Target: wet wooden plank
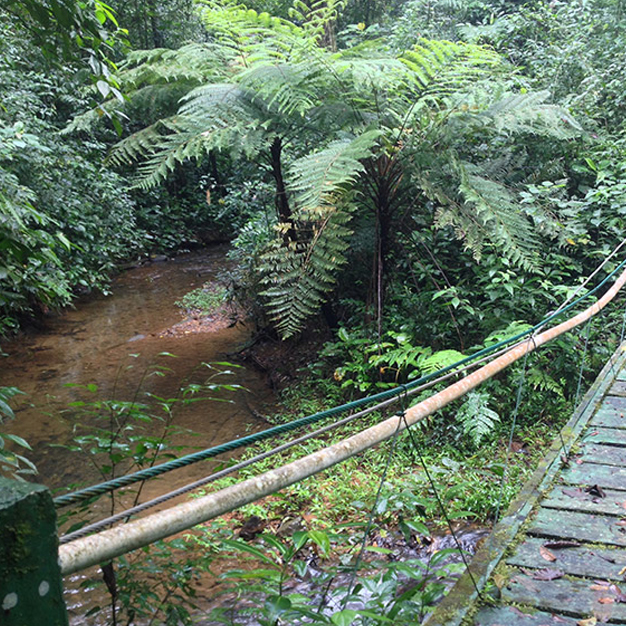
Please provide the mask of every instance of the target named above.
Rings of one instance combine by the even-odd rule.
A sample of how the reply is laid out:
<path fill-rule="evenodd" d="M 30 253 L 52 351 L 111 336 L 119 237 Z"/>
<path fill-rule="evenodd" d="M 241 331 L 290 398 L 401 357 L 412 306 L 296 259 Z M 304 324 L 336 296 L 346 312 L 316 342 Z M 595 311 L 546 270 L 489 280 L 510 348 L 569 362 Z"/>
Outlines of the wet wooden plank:
<path fill-rule="evenodd" d="M 620 370 L 616 377 L 616 380 L 622 381 L 626 381 L 626 368 Z"/>
<path fill-rule="evenodd" d="M 621 549 L 596 546 L 581 545 L 577 547 L 567 547 L 561 548 L 550 546 L 550 540 L 529 537 L 517 548 L 515 554 L 507 560 L 508 564 L 525 568 L 559 570 L 566 574 L 596 579 L 609 580 L 618 583 L 624 582 L 622 571 L 626 566 L 626 551 Z M 551 562 L 546 560 L 539 550 L 547 543 L 547 550 L 557 559 Z"/>
<path fill-rule="evenodd" d="M 569 466 L 562 471 L 562 476 L 563 482 L 573 485 L 598 485 L 604 488 L 620 490 L 626 490 L 626 468 L 619 468 L 614 466 L 585 463 L 579 464 L 575 462 L 571 462 Z"/>
<path fill-rule="evenodd" d="M 615 446 L 596 443 L 589 441 L 585 441 L 581 447 L 581 458 L 584 463 L 592 463 L 616 466 L 626 466 L 626 448 Z"/>
<path fill-rule="evenodd" d="M 612 489 L 603 489 L 604 497 L 599 497 L 593 493 L 587 493 L 580 487 L 569 485 L 558 485 L 547 495 L 541 503 L 543 507 L 550 508 L 588 512 L 594 514 L 604 514 L 621 517 L 626 517 L 626 492 Z"/>
<path fill-rule="evenodd" d="M 619 445 L 626 446 L 626 430 L 622 429 L 597 427 L 589 429 L 582 438 L 583 442 L 590 442 L 613 445 Z"/>
<path fill-rule="evenodd" d="M 582 618 L 595 616 L 599 622 L 608 622 L 626 624 L 626 604 L 615 602 L 616 593 L 607 586 L 600 585 L 590 580 L 563 578 L 550 581 L 543 581 L 533 580 L 530 576 L 520 573 L 514 575 L 506 586 L 502 590 L 502 599 L 507 602 L 516 603 L 537 608 L 544 611 L 564 612 L 573 617 L 578 617 Z"/>
<path fill-rule="evenodd" d="M 600 407 L 589 422 L 593 426 L 600 426 L 616 428 L 626 428 L 626 398 L 614 396 L 605 396 Z"/>
<path fill-rule="evenodd" d="M 582 542 L 588 542 L 603 543 L 611 545 L 626 546 L 626 524 L 618 517 L 612 517 L 572 511 L 566 511 L 554 509 L 541 508 L 538 513 L 529 530 L 529 534 L 537 536 L 576 540 Z"/>
<path fill-rule="evenodd" d="M 608 393 L 610 395 L 617 396 L 626 397 L 626 377 L 621 379 L 617 378 L 615 382 L 611 387 Z M 623 371 L 619 373 L 626 376 Z"/>
<path fill-rule="evenodd" d="M 576 618 L 536 611 L 532 613 L 526 613 L 516 607 L 505 606 L 499 607 L 482 609 L 475 616 L 472 623 L 477 626 L 575 626 L 579 620 Z"/>

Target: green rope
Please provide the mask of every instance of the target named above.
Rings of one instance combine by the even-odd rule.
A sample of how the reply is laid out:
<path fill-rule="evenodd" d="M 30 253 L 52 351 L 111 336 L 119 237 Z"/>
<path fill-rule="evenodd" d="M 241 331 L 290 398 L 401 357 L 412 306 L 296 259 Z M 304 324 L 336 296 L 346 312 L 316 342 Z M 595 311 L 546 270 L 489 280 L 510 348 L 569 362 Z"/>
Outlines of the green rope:
<path fill-rule="evenodd" d="M 234 440 L 142 470 L 67 494 L 56 497 L 53 501 L 58 508 L 84 501 L 116 489 L 159 476 L 170 471 L 177 469 L 277 436 L 311 424 L 315 424 L 329 417 L 374 403 L 383 401 L 400 395 L 404 389 L 412 389 L 446 373 L 463 366 L 481 357 L 491 354 L 506 345 L 517 342 L 525 337 L 534 333 L 553 320 L 561 316 L 583 301 L 589 298 L 602 288 L 610 279 L 626 265 L 625 259 L 593 289 L 556 312 L 546 317 L 533 327 L 514 336 L 496 343 L 441 369 L 399 387 L 394 388 L 366 397 L 250 435 Z"/>

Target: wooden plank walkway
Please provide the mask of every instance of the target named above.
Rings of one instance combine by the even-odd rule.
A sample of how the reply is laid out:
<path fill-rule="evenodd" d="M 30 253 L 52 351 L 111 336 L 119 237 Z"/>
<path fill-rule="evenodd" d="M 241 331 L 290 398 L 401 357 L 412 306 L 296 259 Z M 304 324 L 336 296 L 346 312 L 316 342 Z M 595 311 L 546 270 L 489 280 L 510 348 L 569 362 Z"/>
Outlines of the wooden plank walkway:
<path fill-rule="evenodd" d="M 611 358 L 538 469 L 471 563 L 472 576 L 465 574 L 427 622 L 427 626 L 591 626 L 603 624 L 626 624 L 626 346 L 622 345 Z"/>

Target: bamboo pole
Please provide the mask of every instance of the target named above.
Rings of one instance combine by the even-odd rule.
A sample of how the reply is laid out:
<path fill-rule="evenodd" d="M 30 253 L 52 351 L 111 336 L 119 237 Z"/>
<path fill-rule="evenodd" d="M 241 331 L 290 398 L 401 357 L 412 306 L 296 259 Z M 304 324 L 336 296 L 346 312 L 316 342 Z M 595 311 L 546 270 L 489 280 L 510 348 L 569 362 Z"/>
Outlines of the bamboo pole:
<path fill-rule="evenodd" d="M 106 561 L 159 540 L 168 537 L 255 501 L 331 467 L 392 437 L 396 432 L 406 427 L 397 415 L 335 444 L 292 462 L 208 495 L 85 538 L 81 538 L 59 547 L 59 558 L 62 574 L 67 575 Z M 610 289 L 596 303 L 572 318 L 519 344 L 489 363 L 438 393 L 406 410 L 405 415 L 406 423 L 410 426 L 431 415 L 451 402 L 461 397 L 513 363 L 551 340 L 585 322 L 602 310 L 615 296 L 626 282 L 626 269 Z"/>

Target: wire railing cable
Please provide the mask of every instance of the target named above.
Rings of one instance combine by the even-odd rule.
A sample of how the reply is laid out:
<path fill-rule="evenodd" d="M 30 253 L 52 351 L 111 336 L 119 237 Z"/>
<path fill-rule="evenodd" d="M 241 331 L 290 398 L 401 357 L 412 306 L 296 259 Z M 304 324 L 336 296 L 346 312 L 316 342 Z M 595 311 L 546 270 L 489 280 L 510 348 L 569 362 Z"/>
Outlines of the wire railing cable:
<path fill-rule="evenodd" d="M 205 477 L 114 515 L 101 520 L 60 537 L 60 543 L 64 544 L 102 529 L 122 520 L 127 520 L 132 516 L 166 502 L 178 496 L 183 495 L 217 480 L 289 449 L 294 446 L 321 435 L 331 430 L 377 411 L 381 411 L 401 399 L 426 390 L 457 375 L 464 373 L 505 352 L 508 348 L 503 348 L 498 352 L 467 365 L 456 371 L 448 373 L 440 377 L 413 389 L 407 389 L 405 385 L 401 385 L 403 396 L 396 396 L 374 406 L 368 408 L 281 445 Z"/>

